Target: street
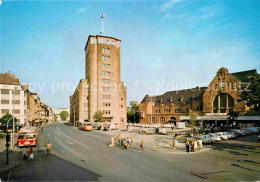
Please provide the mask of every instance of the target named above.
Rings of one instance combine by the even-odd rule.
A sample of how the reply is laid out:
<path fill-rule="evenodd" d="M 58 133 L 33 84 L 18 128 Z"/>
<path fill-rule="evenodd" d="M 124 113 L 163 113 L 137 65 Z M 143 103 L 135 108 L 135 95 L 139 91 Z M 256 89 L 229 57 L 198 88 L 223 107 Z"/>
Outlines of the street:
<path fill-rule="evenodd" d="M 64 123 L 55 123 L 46 128 L 43 133 L 39 133 L 37 146 L 35 149 L 35 156 L 34 161 L 20 160 L 18 166 L 10 170 L 0 174 L 2 180 L 17 181 L 58 181 L 78 181 L 82 180 L 87 181 L 181 181 L 212 181 L 219 180 L 223 181 L 227 180 L 252 181 L 256 181 L 260 179 L 260 146 L 256 135 L 252 135 L 234 140 L 224 141 L 213 145 L 213 149 L 209 151 L 189 154 L 179 154 L 161 153 L 147 149 L 144 151 L 138 150 L 139 144 L 136 144 L 136 148 L 131 148 L 126 150 L 116 146 L 112 148 L 108 147 L 110 140 L 110 136 L 105 133 L 95 131 L 87 132 L 81 131 Z M 52 144 L 52 155 L 48 156 L 44 156 L 45 146 L 49 140 Z"/>

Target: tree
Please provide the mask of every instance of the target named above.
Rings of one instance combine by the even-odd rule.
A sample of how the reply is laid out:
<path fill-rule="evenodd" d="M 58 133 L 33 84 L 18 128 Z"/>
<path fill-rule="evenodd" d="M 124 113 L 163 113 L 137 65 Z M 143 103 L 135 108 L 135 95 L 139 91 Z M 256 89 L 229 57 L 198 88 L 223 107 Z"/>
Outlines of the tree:
<path fill-rule="evenodd" d="M 7 126 L 7 123 L 10 118 L 9 124 L 8 122 L 8 126 L 13 126 L 13 122 L 11 118 L 14 117 L 9 113 L 7 113 L 0 118 L 0 123 L 3 123 L 1 124 Z M 15 123 L 18 121 L 16 120 L 18 119 L 14 118 L 15 119 Z"/>
<path fill-rule="evenodd" d="M 66 119 L 67 119 L 69 115 L 67 111 L 62 111 L 60 114 L 61 119 L 62 121 L 66 121 Z"/>
<path fill-rule="evenodd" d="M 100 111 L 99 111 L 95 112 L 95 114 L 93 116 L 93 117 L 96 123 L 97 122 L 104 122 L 103 113 Z"/>
<path fill-rule="evenodd" d="M 194 136 L 195 127 L 196 123 L 196 114 L 192 111 L 190 111 L 189 114 L 189 118 L 190 122 L 189 126 L 192 128 L 193 136 Z"/>
<path fill-rule="evenodd" d="M 131 108 L 130 109 L 127 113 L 127 120 L 133 123 L 136 122 L 134 123 L 139 123 L 140 121 L 140 115 L 139 106 L 137 101 L 131 101 L 130 104 Z"/>
<path fill-rule="evenodd" d="M 259 74 L 255 74 L 254 76 L 249 77 L 249 83 L 243 85 L 243 91 L 241 95 L 241 100 L 246 101 L 246 105 L 251 108 L 254 108 L 251 110 L 259 114 L 260 110 L 260 76 Z"/>

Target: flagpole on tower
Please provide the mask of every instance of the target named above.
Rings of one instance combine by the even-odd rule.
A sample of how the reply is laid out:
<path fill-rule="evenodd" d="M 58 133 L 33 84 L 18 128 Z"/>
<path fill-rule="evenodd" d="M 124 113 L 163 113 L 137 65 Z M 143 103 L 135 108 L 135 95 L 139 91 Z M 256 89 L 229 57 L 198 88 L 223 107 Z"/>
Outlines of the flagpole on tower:
<path fill-rule="evenodd" d="M 101 17 L 101 29 L 100 33 L 101 35 L 104 34 L 104 21 L 105 15 L 103 11 L 103 9 L 100 15 Z"/>

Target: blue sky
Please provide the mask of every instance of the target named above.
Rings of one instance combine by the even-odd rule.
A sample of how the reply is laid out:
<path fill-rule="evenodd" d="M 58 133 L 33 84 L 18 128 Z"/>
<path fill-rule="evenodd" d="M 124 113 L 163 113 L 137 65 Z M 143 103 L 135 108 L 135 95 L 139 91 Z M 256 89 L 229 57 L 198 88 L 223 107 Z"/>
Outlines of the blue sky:
<path fill-rule="evenodd" d="M 3 1 L 0 7 L 0 31 L 1 50 L 0 54 L 1 72 L 11 71 L 25 84 L 30 84 L 32 91 L 40 93 L 41 100 L 53 107 L 69 107 L 69 97 L 73 92 L 79 80 L 85 77 L 84 50 L 88 35 L 100 34 L 100 19 L 99 15 L 102 10 L 106 13 L 105 24 L 105 35 L 122 39 L 121 50 L 121 78 L 127 86 L 127 98 L 128 102 L 132 100 L 140 101 L 146 94 L 153 95 L 162 94 L 169 90 L 182 89 L 197 86 L 207 86 L 213 78 L 220 67 L 226 67 L 231 73 L 251 69 L 260 69 L 260 0 L 246 0 L 242 1 L 236 0 L 216 0 L 208 1 L 168 0 L 166 1 L 40 1 Z"/>

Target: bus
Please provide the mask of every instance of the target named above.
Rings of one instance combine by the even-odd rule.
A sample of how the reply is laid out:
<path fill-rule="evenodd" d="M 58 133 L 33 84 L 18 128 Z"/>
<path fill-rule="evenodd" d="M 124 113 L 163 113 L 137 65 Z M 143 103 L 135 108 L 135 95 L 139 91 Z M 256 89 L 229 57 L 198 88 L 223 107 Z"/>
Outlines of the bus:
<path fill-rule="evenodd" d="M 36 146 L 37 142 L 37 136 L 36 127 L 23 127 L 25 128 L 21 128 L 21 129 L 17 134 L 17 145 L 18 147 L 29 146 Z"/>
<path fill-rule="evenodd" d="M 79 130 L 90 131 L 94 130 L 93 129 L 93 123 L 89 122 L 79 122 Z"/>

